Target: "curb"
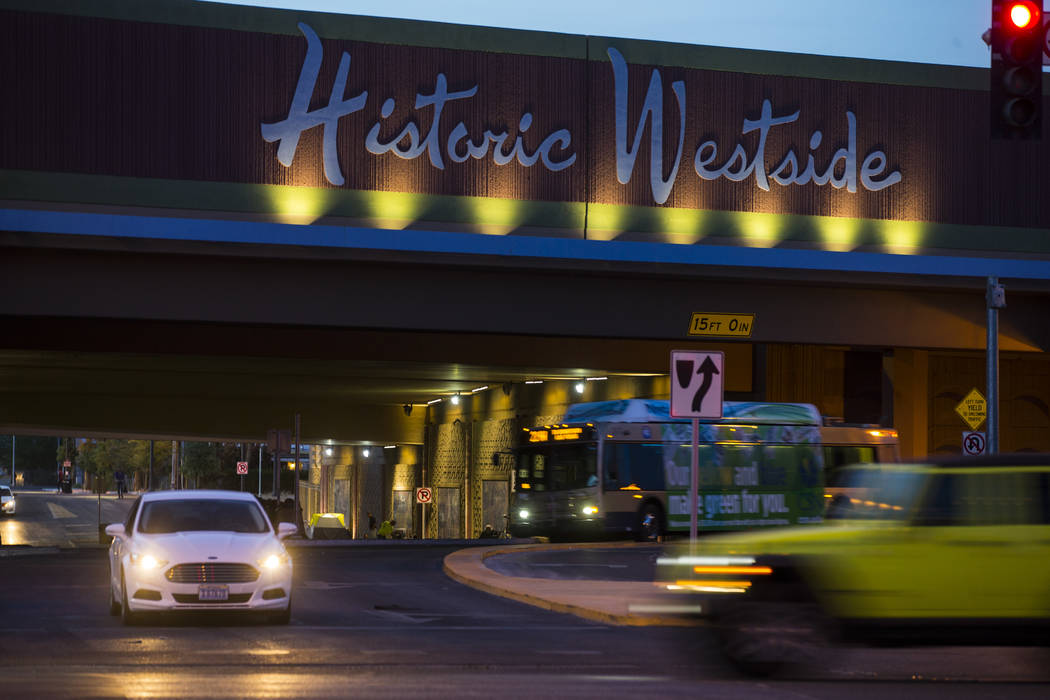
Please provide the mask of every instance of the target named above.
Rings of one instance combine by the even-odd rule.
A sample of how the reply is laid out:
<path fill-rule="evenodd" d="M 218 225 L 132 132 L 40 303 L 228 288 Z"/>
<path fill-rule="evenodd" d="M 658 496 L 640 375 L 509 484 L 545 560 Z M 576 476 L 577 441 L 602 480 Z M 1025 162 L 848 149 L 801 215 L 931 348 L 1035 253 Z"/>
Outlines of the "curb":
<path fill-rule="evenodd" d="M 592 621 L 620 626 L 666 626 L 687 627 L 704 626 L 706 621 L 661 614 L 635 614 L 614 612 L 597 606 L 557 600 L 555 596 L 544 596 L 528 592 L 529 589 L 550 587 L 555 580 L 505 576 L 487 568 L 483 563 L 486 558 L 500 554 L 538 550 L 600 548 L 610 548 L 608 543 L 529 545 L 518 545 L 485 550 L 467 549 L 451 553 L 444 558 L 443 572 L 455 581 L 486 593 L 513 600 L 551 611 L 570 614 Z M 612 595 L 621 599 L 625 593 L 655 592 L 655 585 L 634 582 L 578 581 L 574 584 L 586 586 L 600 596 L 602 587 L 606 589 L 605 595 Z M 644 546 L 646 543 L 629 543 L 623 546 Z"/>

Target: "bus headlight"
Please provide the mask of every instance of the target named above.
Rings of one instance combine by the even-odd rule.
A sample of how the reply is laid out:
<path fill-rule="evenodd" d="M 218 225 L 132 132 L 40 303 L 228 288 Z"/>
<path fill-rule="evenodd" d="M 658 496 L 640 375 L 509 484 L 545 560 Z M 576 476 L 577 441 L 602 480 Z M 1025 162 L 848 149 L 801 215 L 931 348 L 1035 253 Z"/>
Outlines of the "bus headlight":
<path fill-rule="evenodd" d="M 582 508 L 582 514 L 589 516 L 596 515 L 599 509 L 595 506 L 586 506 Z"/>
<path fill-rule="evenodd" d="M 527 520 L 529 517 L 529 511 L 526 509 L 521 509 L 518 513 L 519 518 L 523 520 Z"/>

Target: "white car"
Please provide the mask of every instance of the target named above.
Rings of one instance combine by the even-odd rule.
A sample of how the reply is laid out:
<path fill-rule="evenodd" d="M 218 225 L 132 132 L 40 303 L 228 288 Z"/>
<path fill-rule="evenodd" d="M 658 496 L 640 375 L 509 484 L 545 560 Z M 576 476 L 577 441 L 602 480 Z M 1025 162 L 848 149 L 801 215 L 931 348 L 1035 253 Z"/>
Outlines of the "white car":
<path fill-rule="evenodd" d="M 7 486 L 0 486 L 0 510 L 4 514 L 8 514 L 12 515 L 16 513 L 16 503 L 14 495 L 10 488 Z"/>
<path fill-rule="evenodd" d="M 134 502 L 124 523 L 107 525 L 105 532 L 113 538 L 109 551 L 110 573 L 110 613 L 121 614 L 124 624 L 134 624 L 144 611 L 211 610 L 244 610 L 268 613 L 273 622 L 287 624 L 291 609 L 292 561 L 281 541 L 298 530 L 293 523 L 280 523 L 275 532 L 259 501 L 251 493 L 205 490 L 146 492 Z"/>

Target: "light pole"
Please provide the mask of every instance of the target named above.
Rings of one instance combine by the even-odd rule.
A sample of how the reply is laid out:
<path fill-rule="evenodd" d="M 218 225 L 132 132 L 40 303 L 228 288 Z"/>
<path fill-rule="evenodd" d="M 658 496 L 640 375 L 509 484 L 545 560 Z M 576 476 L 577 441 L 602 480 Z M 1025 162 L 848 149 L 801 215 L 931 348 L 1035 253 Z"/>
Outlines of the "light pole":
<path fill-rule="evenodd" d="M 986 385 L 988 394 L 987 419 L 987 454 L 995 454 L 999 453 L 998 380 L 999 376 L 998 353 L 998 310 L 1006 307 L 1005 290 L 996 277 L 988 277 L 986 295 L 987 317 L 986 364 Z"/>

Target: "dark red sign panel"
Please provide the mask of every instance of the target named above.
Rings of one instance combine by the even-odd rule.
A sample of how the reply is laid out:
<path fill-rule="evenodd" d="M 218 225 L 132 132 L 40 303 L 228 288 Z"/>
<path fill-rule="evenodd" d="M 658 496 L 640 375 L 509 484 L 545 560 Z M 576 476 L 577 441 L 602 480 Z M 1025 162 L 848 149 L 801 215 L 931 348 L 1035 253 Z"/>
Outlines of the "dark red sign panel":
<path fill-rule="evenodd" d="M 987 92 L 630 64 L 613 42 L 586 60 L 327 39 L 288 11 L 288 35 L 214 28 L 8 11 L 0 13 L 0 61 L 5 67 L 5 109 L 0 111 L 0 169 L 514 199 L 1044 228 L 1050 227 L 1050 198 L 1034 191 L 1028 174 L 1050 162 L 1048 141 L 1024 147 L 988 143 Z"/>

